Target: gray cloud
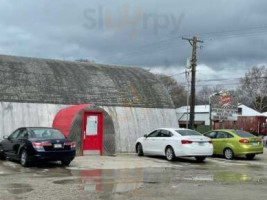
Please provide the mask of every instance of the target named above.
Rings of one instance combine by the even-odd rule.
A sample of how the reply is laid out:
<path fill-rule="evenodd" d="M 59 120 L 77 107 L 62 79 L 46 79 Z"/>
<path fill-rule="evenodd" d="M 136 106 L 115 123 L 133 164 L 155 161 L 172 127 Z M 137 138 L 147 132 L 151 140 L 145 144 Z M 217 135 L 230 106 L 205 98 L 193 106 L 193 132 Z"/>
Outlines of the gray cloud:
<path fill-rule="evenodd" d="M 249 67 L 262 63 L 266 63 L 267 29 L 267 14 L 265 10 L 267 2 L 263 0 L 254 1 L 232 0 L 209 0 L 201 1 L 185 0 L 181 1 L 171 0 L 167 1 L 153 0 L 139 0 L 133 1 L 127 0 L 101 1 L 93 0 L 89 1 L 83 0 L 77 1 L 71 0 L 67 1 L 61 0 L 54 1 L 50 0 L 0 0 L 0 54 L 7 54 L 72 60 L 81 58 L 94 60 L 97 62 L 124 65 L 133 65 L 157 69 L 170 68 L 172 73 L 175 68 L 181 71 L 191 53 L 191 46 L 180 38 L 184 35 L 188 36 L 199 35 L 205 42 L 198 55 L 198 64 L 207 66 L 213 70 L 221 72 L 222 76 L 233 76 L 232 70 L 237 70 L 242 76 Z M 229 34 L 228 30 L 237 30 Z M 263 27 L 256 29 L 251 29 L 251 27 Z M 199 76 L 207 76 L 199 74 Z"/>

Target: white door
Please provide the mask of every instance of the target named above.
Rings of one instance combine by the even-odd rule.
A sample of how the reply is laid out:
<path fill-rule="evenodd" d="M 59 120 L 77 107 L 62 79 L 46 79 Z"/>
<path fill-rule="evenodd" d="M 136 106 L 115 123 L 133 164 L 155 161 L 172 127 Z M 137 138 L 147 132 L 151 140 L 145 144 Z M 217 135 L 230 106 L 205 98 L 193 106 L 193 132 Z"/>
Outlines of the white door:
<path fill-rule="evenodd" d="M 143 149 L 144 153 L 155 154 L 156 154 L 156 147 L 155 142 L 156 144 L 156 139 L 158 135 L 160 132 L 161 131 L 158 130 L 154 131 L 148 135 L 145 139 L 143 143 Z"/>
<path fill-rule="evenodd" d="M 169 131 L 165 130 L 160 130 L 160 132 L 157 136 L 156 140 L 154 144 L 155 144 L 155 150 L 158 155 L 165 155 L 165 150 L 166 146 L 170 144 L 169 140 L 170 140 L 172 134 Z"/>

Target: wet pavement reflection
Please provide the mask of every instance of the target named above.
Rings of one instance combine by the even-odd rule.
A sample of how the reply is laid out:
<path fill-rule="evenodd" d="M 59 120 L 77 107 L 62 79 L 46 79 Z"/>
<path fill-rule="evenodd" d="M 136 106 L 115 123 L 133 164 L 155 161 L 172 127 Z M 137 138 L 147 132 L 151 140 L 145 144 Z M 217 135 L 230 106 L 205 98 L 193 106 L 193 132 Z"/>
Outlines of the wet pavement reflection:
<path fill-rule="evenodd" d="M 65 185 L 72 184 L 80 184 L 80 190 L 83 190 L 87 192 L 93 192 L 102 193 L 100 192 L 109 193 L 120 193 L 132 191 L 137 189 L 141 187 L 145 184 L 151 184 L 144 182 L 144 169 L 128 170 L 102 170 L 96 169 L 98 170 L 71 170 L 72 176 L 75 177 L 80 177 L 78 178 L 58 180 L 53 182 L 56 184 L 61 184 Z"/>

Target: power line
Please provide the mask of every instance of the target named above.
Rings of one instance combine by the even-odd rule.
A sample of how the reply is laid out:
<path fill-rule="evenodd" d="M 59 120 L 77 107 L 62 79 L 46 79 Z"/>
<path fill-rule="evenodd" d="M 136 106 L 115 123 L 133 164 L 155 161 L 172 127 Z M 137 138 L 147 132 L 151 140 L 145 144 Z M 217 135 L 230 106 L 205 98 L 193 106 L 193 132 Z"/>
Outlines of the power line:
<path fill-rule="evenodd" d="M 198 82 L 216 82 L 225 81 L 236 80 L 240 80 L 246 78 L 244 77 L 238 77 L 233 78 L 229 78 L 213 79 L 202 79 L 195 81 Z M 267 79 L 267 77 L 263 76 L 264 77 L 254 77 L 252 78 L 261 79 Z M 185 84 L 188 82 L 180 82 L 182 83 L 178 83 L 181 84 Z M 254 80 L 251 81 L 258 81 L 254 79 Z M 264 81 L 266 80 L 261 80 Z"/>
<path fill-rule="evenodd" d="M 216 37 L 234 36 L 248 35 L 253 34 L 257 34 L 266 33 L 267 31 L 267 26 L 259 26 L 257 27 L 252 27 L 239 29 L 235 29 L 223 31 L 207 32 L 198 33 L 201 37 L 202 38 L 207 38 L 211 36 Z"/>
<path fill-rule="evenodd" d="M 121 51 L 110 54 L 104 57 L 105 60 L 108 60 L 116 58 L 119 62 L 115 63 L 120 63 L 129 59 L 134 59 L 137 57 L 147 57 L 150 55 L 154 55 L 156 56 L 167 52 L 171 52 L 178 49 L 177 48 L 176 41 L 177 43 L 176 37 L 169 37 L 171 38 L 161 40 L 156 42 L 149 43 L 136 47 L 134 50 L 126 52 Z M 203 39 L 222 38 L 228 39 L 233 38 L 240 37 L 238 38 L 245 37 L 252 37 L 257 36 L 263 34 L 267 34 L 267 26 L 259 26 L 257 27 L 253 27 L 238 29 L 209 32 L 200 33 L 197 35 L 200 35 Z M 123 62 L 126 64 L 128 63 Z"/>

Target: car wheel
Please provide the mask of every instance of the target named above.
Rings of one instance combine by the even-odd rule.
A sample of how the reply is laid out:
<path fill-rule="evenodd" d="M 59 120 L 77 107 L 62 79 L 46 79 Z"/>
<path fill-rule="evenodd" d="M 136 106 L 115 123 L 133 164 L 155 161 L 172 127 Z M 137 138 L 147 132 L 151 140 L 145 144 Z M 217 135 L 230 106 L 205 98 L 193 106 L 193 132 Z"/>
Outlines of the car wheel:
<path fill-rule="evenodd" d="M 137 155 L 139 156 L 143 156 L 144 155 L 143 152 L 142 145 L 139 143 L 137 146 Z"/>
<path fill-rule="evenodd" d="M 71 160 L 62 160 L 61 162 L 63 166 L 69 166 L 69 165 L 71 162 Z"/>
<path fill-rule="evenodd" d="M 206 158 L 205 156 L 198 156 L 194 158 L 199 162 L 203 162 Z"/>
<path fill-rule="evenodd" d="M 253 160 L 255 156 L 255 154 L 247 154 L 246 157 L 248 160 Z"/>
<path fill-rule="evenodd" d="M 234 153 L 230 148 L 226 148 L 224 151 L 224 157 L 229 160 L 230 160 L 234 158 Z"/>
<path fill-rule="evenodd" d="M 20 158 L 20 164 L 24 167 L 28 167 L 30 164 L 29 158 L 28 154 L 26 150 L 22 150 Z"/>
<path fill-rule="evenodd" d="M 166 151 L 165 152 L 166 159 L 169 161 L 173 161 L 175 158 L 175 154 L 172 147 L 167 147 Z"/>
<path fill-rule="evenodd" d="M 6 156 L 2 148 L 0 146 L 0 160 L 6 160 Z"/>

